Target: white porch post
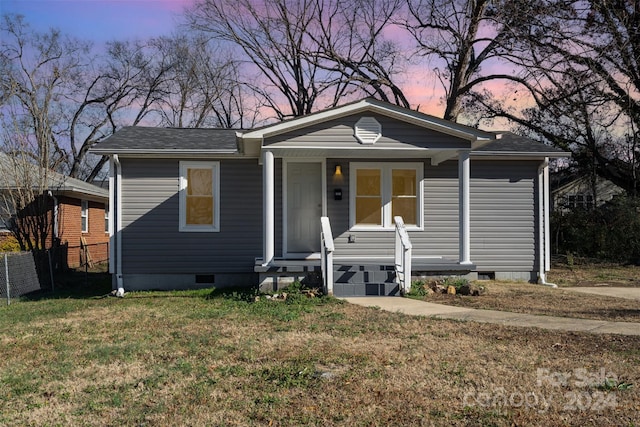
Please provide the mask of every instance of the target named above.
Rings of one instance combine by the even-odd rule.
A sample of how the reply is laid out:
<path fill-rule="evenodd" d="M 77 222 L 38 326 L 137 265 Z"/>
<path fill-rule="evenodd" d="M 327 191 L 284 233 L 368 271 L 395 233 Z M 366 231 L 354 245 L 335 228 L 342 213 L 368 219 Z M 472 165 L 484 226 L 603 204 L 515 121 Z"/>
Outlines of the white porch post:
<path fill-rule="evenodd" d="M 275 165 L 273 152 L 269 151 L 263 151 L 263 213 L 264 222 L 263 229 L 264 235 L 263 258 L 263 265 L 267 265 L 271 264 L 274 258 L 275 248 Z"/>
<path fill-rule="evenodd" d="M 470 155 L 469 151 L 460 151 L 458 161 L 459 169 L 458 173 L 459 177 L 459 260 L 460 264 L 471 264 L 470 255 Z"/>
<path fill-rule="evenodd" d="M 545 268 L 545 273 L 551 269 L 550 260 L 551 255 L 550 236 L 550 210 L 549 165 L 549 158 L 545 158 L 543 170 L 544 188 L 544 238 L 545 246 L 544 250 Z"/>

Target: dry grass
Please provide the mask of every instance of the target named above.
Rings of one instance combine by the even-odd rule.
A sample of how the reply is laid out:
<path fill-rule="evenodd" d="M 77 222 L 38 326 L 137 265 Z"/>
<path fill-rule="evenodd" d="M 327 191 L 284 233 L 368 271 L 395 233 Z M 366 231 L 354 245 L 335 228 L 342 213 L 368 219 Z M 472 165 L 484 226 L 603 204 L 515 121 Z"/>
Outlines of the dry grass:
<path fill-rule="evenodd" d="M 640 287 L 640 266 L 599 263 L 601 264 L 588 264 L 576 266 L 571 266 L 559 263 L 554 265 L 548 276 L 550 282 L 555 283 L 561 286 L 589 286 Z"/>
<path fill-rule="evenodd" d="M 632 322 L 640 322 L 640 306 L 637 301 L 618 298 L 578 293 L 563 289 L 575 286 L 623 286 L 627 287 L 640 286 L 640 268 L 633 266 L 629 267 L 614 265 L 590 265 L 578 268 L 570 268 L 565 265 L 557 265 L 552 271 L 548 280 L 561 286 L 557 289 L 526 283 L 514 283 L 495 281 L 479 281 L 478 283 L 486 288 L 486 293 L 480 297 L 436 294 L 425 297 L 426 301 L 450 305 L 482 309 L 489 309 L 522 313 L 602 320 Z"/>
<path fill-rule="evenodd" d="M 640 418 L 640 338 L 555 332 L 420 318 L 350 305 L 331 299 L 299 300 L 288 303 L 265 301 L 254 303 L 219 297 L 210 298 L 202 292 L 132 294 L 123 299 L 98 298 L 27 301 L 0 308 L 0 373 L 1 425 L 134 425 L 157 426 L 184 425 L 318 425 L 379 426 L 396 425 L 497 425 L 610 425 L 633 426 Z"/>

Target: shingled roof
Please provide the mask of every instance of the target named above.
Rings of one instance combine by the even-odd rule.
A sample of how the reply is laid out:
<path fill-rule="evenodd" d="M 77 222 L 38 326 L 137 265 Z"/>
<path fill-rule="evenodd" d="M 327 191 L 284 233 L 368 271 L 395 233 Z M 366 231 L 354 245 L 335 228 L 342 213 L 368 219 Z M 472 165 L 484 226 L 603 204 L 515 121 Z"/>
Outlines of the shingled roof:
<path fill-rule="evenodd" d="M 547 155 L 555 157 L 562 157 L 563 154 L 570 155 L 562 150 L 510 132 L 496 132 L 497 138 L 473 151 L 473 154 L 484 155 L 515 154 L 524 154 Z"/>
<path fill-rule="evenodd" d="M 252 136 L 255 131 L 249 130 L 240 131 L 233 129 L 207 128 L 166 128 L 130 126 L 121 129 L 103 141 L 95 145 L 90 152 L 97 154 L 155 154 L 164 155 L 223 154 L 232 155 L 239 154 L 239 143 L 244 135 Z M 510 132 L 484 132 L 483 135 L 496 135 L 496 139 L 492 139 L 471 152 L 475 156 L 526 155 L 524 156 L 562 157 L 570 155 L 559 149 Z M 281 125 L 276 124 L 257 129 L 266 129 Z"/>
<path fill-rule="evenodd" d="M 102 188 L 87 182 L 58 173 L 54 171 L 48 171 L 47 178 L 46 189 L 56 194 L 63 193 L 75 193 L 87 196 L 92 196 L 101 199 L 108 199 L 109 195 L 108 189 Z M 9 155 L 0 152 L 0 174 L 3 178 L 0 184 L 0 189 L 11 190 L 22 187 L 28 179 L 35 179 L 39 174 L 38 165 L 22 162 L 14 163 L 12 159 Z M 17 175 L 27 174 L 29 177 L 18 176 Z"/>
<path fill-rule="evenodd" d="M 161 150 L 165 153 L 178 152 L 238 153 L 237 130 L 231 129 L 196 128 L 165 128 L 130 126 L 121 129 L 103 141 L 95 145 L 91 151 L 97 154 L 110 154 L 122 152 L 151 152 Z"/>

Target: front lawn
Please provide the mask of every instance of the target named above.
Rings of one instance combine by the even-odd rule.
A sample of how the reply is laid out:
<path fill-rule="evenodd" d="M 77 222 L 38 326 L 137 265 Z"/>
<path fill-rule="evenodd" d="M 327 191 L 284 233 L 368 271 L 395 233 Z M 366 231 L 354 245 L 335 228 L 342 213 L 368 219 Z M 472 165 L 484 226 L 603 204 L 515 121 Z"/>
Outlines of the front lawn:
<path fill-rule="evenodd" d="M 226 295 L 209 291 L 129 293 L 124 299 L 90 296 L 22 301 L 0 308 L 0 425 L 136 425 L 155 426 L 188 425 L 319 425 L 378 426 L 399 425 L 610 425 L 633 426 L 640 418 L 640 337 L 568 333 L 421 318 L 350 305 L 337 300 L 290 295 L 286 301 L 268 300 L 241 293 Z"/>

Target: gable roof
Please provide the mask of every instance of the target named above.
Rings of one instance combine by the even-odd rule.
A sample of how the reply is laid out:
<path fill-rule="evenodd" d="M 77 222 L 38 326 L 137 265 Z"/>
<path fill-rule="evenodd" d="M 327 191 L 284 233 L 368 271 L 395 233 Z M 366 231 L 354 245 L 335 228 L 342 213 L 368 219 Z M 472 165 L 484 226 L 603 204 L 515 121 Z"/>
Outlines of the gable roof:
<path fill-rule="evenodd" d="M 147 154 L 156 152 L 180 154 L 218 153 L 223 154 L 238 154 L 237 130 L 231 129 L 201 128 L 166 128 L 131 126 L 121 129 L 93 147 L 90 152 L 97 154 L 142 153 Z"/>
<path fill-rule="evenodd" d="M 265 138 L 323 122 L 350 115 L 366 112 L 373 112 L 440 132 L 470 141 L 489 140 L 495 138 L 494 134 L 471 127 L 459 124 L 443 119 L 372 98 L 367 98 L 360 100 L 307 115 L 291 119 L 275 124 L 265 126 L 248 131 L 243 134 L 243 138 L 250 139 Z"/>
<path fill-rule="evenodd" d="M 77 195 L 86 196 L 103 200 L 107 200 L 109 196 L 108 189 L 101 188 L 85 181 L 64 175 L 54 171 L 49 171 L 47 177 L 46 189 L 56 194 L 67 194 L 71 193 Z M 37 177 L 40 173 L 38 165 L 21 163 L 19 167 L 25 166 L 23 171 L 16 171 L 13 161 L 10 156 L 5 153 L 0 152 L 0 173 L 4 177 L 0 183 L 0 189 L 10 190 L 19 188 L 23 186 L 23 179 L 17 175 L 20 173 L 28 174 L 32 177 Z"/>
<path fill-rule="evenodd" d="M 93 147 L 90 152 L 101 155 L 119 154 L 161 156 L 236 156 L 241 154 L 249 144 L 259 150 L 265 138 L 271 137 L 350 116 L 365 113 L 378 114 L 468 141 L 474 157 L 504 156 L 531 157 L 568 157 L 570 154 L 558 149 L 509 132 L 491 132 L 456 123 L 382 101 L 370 98 L 360 100 L 304 116 L 248 130 L 225 129 L 219 128 L 165 128 L 132 126 L 123 128 Z M 455 149 L 447 151 L 439 161 L 455 156 Z M 359 147 L 353 155 L 364 154 L 368 149 Z M 437 156 L 436 150 L 431 150 L 432 155 Z M 396 156 L 409 154 L 397 152 Z M 341 154 L 348 155 L 344 150 Z"/>

